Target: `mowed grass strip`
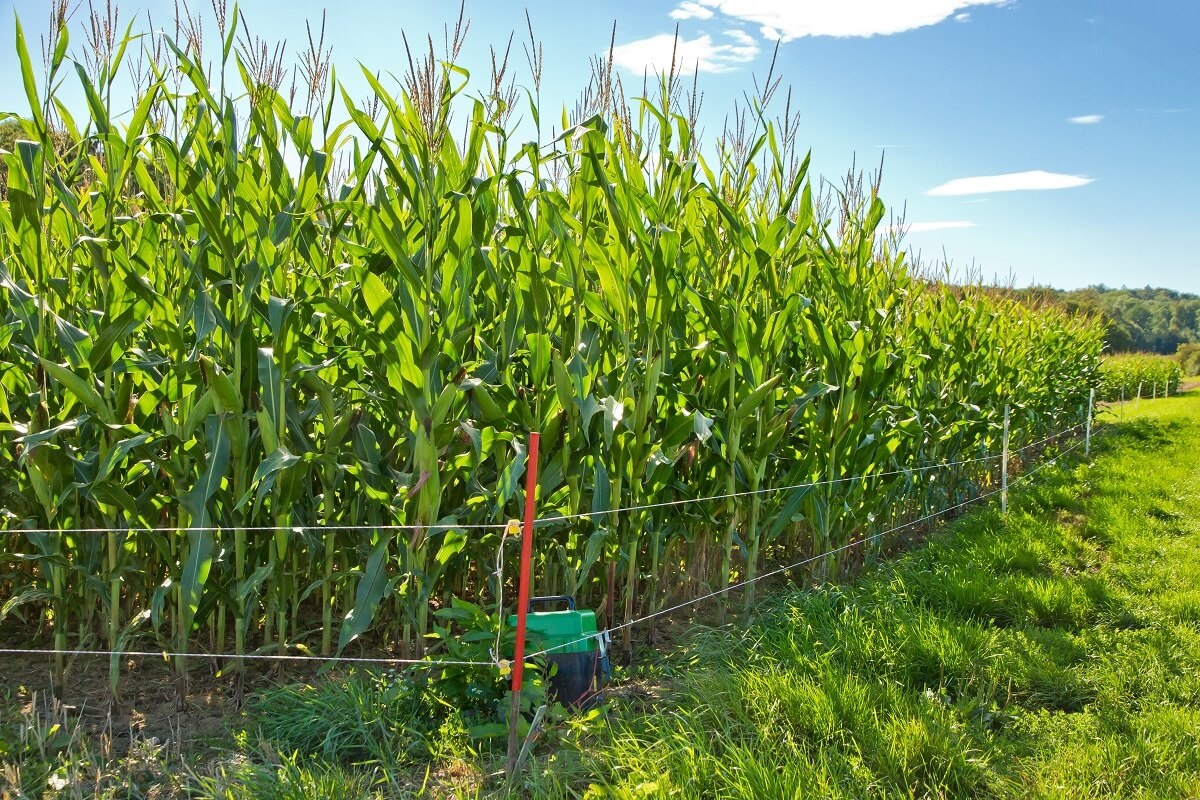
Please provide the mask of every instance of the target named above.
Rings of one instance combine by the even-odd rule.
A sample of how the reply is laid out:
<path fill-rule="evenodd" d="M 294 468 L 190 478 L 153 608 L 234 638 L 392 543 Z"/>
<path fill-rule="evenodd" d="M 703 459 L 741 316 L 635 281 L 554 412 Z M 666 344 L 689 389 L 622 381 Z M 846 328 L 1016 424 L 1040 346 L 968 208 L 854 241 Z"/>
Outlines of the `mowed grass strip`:
<path fill-rule="evenodd" d="M 758 620 L 745 631 L 698 631 L 674 667 L 666 702 L 651 709 L 615 710 L 606 727 L 568 736 L 564 746 L 538 755 L 526 787 L 539 796 L 702 797 L 1200 797 L 1200 429 L 1200 398 L 1193 394 L 1147 404 L 1108 425 L 1095 443 L 1091 465 L 1070 459 L 1014 491 L 1007 520 L 992 506 L 958 520 L 927 544 L 850 585 L 787 592 L 762 605 Z"/>

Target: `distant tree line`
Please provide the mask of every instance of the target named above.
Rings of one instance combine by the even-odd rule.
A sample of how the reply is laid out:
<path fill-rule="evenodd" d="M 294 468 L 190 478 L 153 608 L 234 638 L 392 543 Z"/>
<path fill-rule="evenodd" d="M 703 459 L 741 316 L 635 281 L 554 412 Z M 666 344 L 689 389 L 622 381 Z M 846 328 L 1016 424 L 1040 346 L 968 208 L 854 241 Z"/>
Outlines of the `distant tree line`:
<path fill-rule="evenodd" d="M 1149 352 L 1172 355 L 1180 351 L 1181 346 L 1200 343 L 1200 296 L 1163 288 L 1117 289 L 1099 285 L 1087 288 L 1065 291 L 1044 287 L 1020 290 L 1015 292 L 1029 302 L 1039 303 L 1049 302 L 1065 306 L 1068 310 L 1088 313 L 1103 318 L 1107 329 L 1106 342 L 1108 353 Z"/>
<path fill-rule="evenodd" d="M 37 137 L 27 129 L 26 123 L 16 118 L 8 118 L 0 122 L 0 200 L 6 200 L 8 195 L 8 154 L 15 152 L 17 140 L 31 140 Z M 47 133 L 55 150 L 61 154 L 78 144 L 65 130 L 52 126 Z M 99 155 L 101 150 L 97 142 L 85 141 L 84 144 L 93 155 Z M 70 183 L 75 184 L 77 179 L 69 179 Z"/>
<path fill-rule="evenodd" d="M 25 138 L 21 123 L 13 118 L 0 122 L 0 201 L 7 198 L 7 161 L 2 155 L 14 151 L 16 139 Z"/>

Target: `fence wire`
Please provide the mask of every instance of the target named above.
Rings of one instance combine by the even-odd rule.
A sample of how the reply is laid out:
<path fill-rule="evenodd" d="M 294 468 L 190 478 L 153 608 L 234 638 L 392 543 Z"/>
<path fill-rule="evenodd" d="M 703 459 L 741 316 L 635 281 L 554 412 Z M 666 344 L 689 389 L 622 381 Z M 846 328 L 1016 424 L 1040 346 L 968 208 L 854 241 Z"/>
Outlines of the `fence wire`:
<path fill-rule="evenodd" d="M 505 527 L 504 523 L 465 524 L 453 523 L 432 523 L 427 525 L 417 524 L 300 525 L 250 526 L 132 526 L 125 528 L 9 528 L 0 532 L 12 534 L 64 534 L 153 533 L 168 534 L 172 533 L 227 532 L 265 533 L 282 532 L 296 533 L 314 532 L 319 534 L 365 532 L 431 531 L 456 530 L 499 530 Z"/>
<path fill-rule="evenodd" d="M 658 503 L 619 507 L 612 509 L 540 518 L 534 525 L 547 525 L 594 517 L 711 502 L 811 488 L 903 475 L 941 470 L 962 465 L 1002 459 L 1002 455 L 990 455 L 983 457 L 887 471 L 862 475 L 806 482 L 784 486 L 742 491 L 724 494 L 694 498 L 686 498 Z"/>
<path fill-rule="evenodd" d="M 455 530 L 505 530 L 510 523 L 467 523 L 439 522 L 430 524 L 276 525 L 234 526 L 230 525 L 195 526 L 131 526 L 124 528 L 9 528 L 0 532 L 12 534 L 106 534 L 111 533 L 134 534 L 138 533 L 161 534 L 211 532 L 275 533 L 279 532 L 328 534 L 362 532 L 434 531 Z M 621 506 L 611 509 L 550 516 L 535 519 L 535 528 L 596 517 L 758 496 L 818 487 L 930 472 L 962 466 L 1002 460 L 1003 454 L 990 454 L 974 458 L 920 465 L 860 475 L 803 482 L 789 485 L 629 506 Z M 1087 424 L 1082 423 L 1071 428 L 1051 434 L 1036 442 L 1009 451 L 1010 455 L 1020 453 L 1081 429 Z"/>
<path fill-rule="evenodd" d="M 493 666 L 494 662 L 481 660 L 425 659 L 413 659 L 382 657 L 359 657 L 292 654 L 259 654 L 251 653 L 240 655 L 221 653 L 190 652 L 184 653 L 165 651 L 84 649 L 15 648 L 0 648 L 0 655 L 55 656 L 61 655 L 71 657 L 87 656 L 92 657 L 150 657 L 168 660 L 179 658 L 236 661 L 244 661 L 358 663 L 385 665 L 399 665 L 432 668 L 451 666 Z"/>
<path fill-rule="evenodd" d="M 490 660 L 426 659 L 305 655 L 301 654 L 243 654 L 133 650 L 19 648 L 0 647 L 0 655 L 88 657 L 147 657 L 167 660 L 181 658 L 231 661 L 304 662 L 371 664 L 433 669 L 453 666 L 497 668 L 501 664 L 498 639 Z M 1005 489 L 998 488 L 940 510 L 784 566 L 595 633 L 527 655 L 530 660 L 644 623 L 799 568 L 897 532 L 920 525 L 1000 494 Z M 868 479 L 924 472 L 1001 459 L 1002 454 L 851 477 L 706 497 L 627 507 L 601 512 L 550 517 L 535 521 L 535 525 L 555 523 L 594 516 L 674 506 L 705 501 L 714 501 Z M 310 526 L 264 526 L 237 529 L 245 531 L 291 531 L 314 530 L 326 531 L 383 530 L 478 529 L 503 530 L 496 565 L 498 571 L 503 569 L 503 545 L 510 540 L 516 540 L 515 519 L 506 523 L 465 525 L 446 524 L 430 525 L 331 526 L 318 528 Z M 217 531 L 234 530 L 223 527 L 200 527 L 196 528 L 136 529 L 113 531 L 102 529 L 9 529 L 6 533 L 73 533 Z M 1008 482 L 1008 488 L 1024 481 L 1085 444 L 1082 440 Z M 1085 426 L 1079 425 L 1010 452 L 1017 453 L 1068 434 Z M 1095 428 L 1092 433 L 1093 440 L 1098 432 Z"/>
<path fill-rule="evenodd" d="M 838 547 L 770 571 L 754 578 L 742 581 L 666 608 L 569 642 L 540 650 L 526 657 L 530 659 L 546 655 L 598 638 L 698 604 L 769 578 L 788 572 L 894 533 L 917 526 L 992 497 L 1005 491 L 1003 486 L 935 512 L 860 539 L 856 539 Z M 1084 444 L 1080 442 L 1008 482 L 1008 490 L 1020 482 L 1028 479 L 1045 467 L 1054 465 L 1060 459 Z"/>

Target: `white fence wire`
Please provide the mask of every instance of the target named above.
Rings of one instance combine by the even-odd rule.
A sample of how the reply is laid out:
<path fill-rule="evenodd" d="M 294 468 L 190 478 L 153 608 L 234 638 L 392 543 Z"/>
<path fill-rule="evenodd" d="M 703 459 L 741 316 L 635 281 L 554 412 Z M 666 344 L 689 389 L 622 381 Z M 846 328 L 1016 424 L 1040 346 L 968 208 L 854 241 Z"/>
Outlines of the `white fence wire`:
<path fill-rule="evenodd" d="M 1008 488 L 1028 479 L 1085 444 L 1080 441 L 1000 487 L 934 512 L 756 576 L 586 636 L 529 654 L 526 659 L 531 660 L 695 606 L 705 601 L 743 589 L 750 585 L 800 568 L 889 535 L 924 524 L 1003 493 Z M 369 664 L 435 669 L 455 666 L 496 668 L 501 665 L 498 640 L 489 660 L 333 656 L 290 654 L 174 652 L 159 650 L 53 649 L 0 647 L 0 655 L 87 657 L 122 657 L 207 659 L 228 662 L 255 661 Z M 669 507 L 700 502 L 715 502 L 754 495 L 939 470 L 1003 459 L 1003 453 L 982 457 L 779 487 L 620 508 L 600 512 L 539 518 L 534 525 L 554 524 L 597 516 Z M 507 523 L 460 525 L 449 523 L 426 526 L 407 525 L 303 526 L 263 526 L 238 530 L 281 531 L 366 531 L 456 529 L 485 529 L 506 531 L 499 546 L 501 552 L 505 542 L 516 539 L 511 521 Z M 1038 441 L 1010 451 L 1010 456 L 1059 439 L 1085 427 L 1085 423 L 1050 435 Z M 10 529 L 5 533 L 110 533 L 109 529 Z M 229 528 L 204 527 L 200 528 L 132 528 L 121 533 L 144 531 L 173 532 L 233 530 Z M 498 555 L 497 570 L 503 570 L 502 552 Z"/>

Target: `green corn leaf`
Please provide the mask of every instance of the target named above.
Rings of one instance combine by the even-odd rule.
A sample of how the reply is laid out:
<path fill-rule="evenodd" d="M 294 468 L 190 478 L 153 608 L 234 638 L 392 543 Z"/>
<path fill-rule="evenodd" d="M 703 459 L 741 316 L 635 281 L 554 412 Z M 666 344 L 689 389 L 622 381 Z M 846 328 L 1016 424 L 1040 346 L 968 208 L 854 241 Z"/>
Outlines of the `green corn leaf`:
<path fill-rule="evenodd" d="M 278 428 L 283 417 L 284 400 L 283 393 L 284 388 L 283 379 L 272 348 L 259 348 L 257 352 L 258 364 L 258 375 L 261 393 L 261 401 L 273 425 Z"/>
<path fill-rule="evenodd" d="M 436 563 L 445 566 L 456 555 L 464 550 L 468 542 L 467 534 L 463 531 L 455 529 L 449 529 L 444 532 L 441 544 L 435 556 Z"/>
<path fill-rule="evenodd" d="M 624 418 L 625 409 L 623 401 L 615 397 L 610 396 L 602 399 L 599 404 L 604 412 L 604 426 L 603 430 L 606 442 L 611 442 L 613 435 L 617 430 Z"/>
<path fill-rule="evenodd" d="M 735 420 L 748 420 L 768 396 L 770 392 L 779 384 L 783 377 L 782 375 L 776 375 L 759 385 L 746 397 L 739 403 L 733 414 Z"/>
<path fill-rule="evenodd" d="M 100 482 L 107 478 L 120 463 L 133 451 L 142 447 L 153 439 L 153 433 L 143 432 L 132 437 L 124 439 L 109 448 L 97 471 L 95 482 Z"/>
<path fill-rule="evenodd" d="M 39 362 L 49 375 L 61 384 L 86 407 L 94 413 L 103 421 L 109 424 L 115 424 L 116 420 L 113 412 L 88 379 L 79 376 L 67 368 L 49 361 L 43 358 L 39 358 Z"/>
<path fill-rule="evenodd" d="M 32 433 L 26 433 L 15 438 L 14 443 L 22 446 L 23 451 L 17 462 L 22 467 L 26 460 L 31 457 L 38 447 L 52 441 L 61 434 L 72 432 L 80 428 L 90 419 L 90 415 L 84 414 L 77 417 L 70 419 L 50 428 Z"/>
<path fill-rule="evenodd" d="M 15 37 L 15 46 L 20 66 L 21 78 L 33 120 L 40 134 L 44 139 L 46 132 L 42 114 L 42 105 L 38 95 L 34 73 L 24 33 L 19 18 L 14 11 Z"/>
<path fill-rule="evenodd" d="M 373 549 L 359 580 L 355 595 L 354 607 L 348 611 L 343 620 L 338 641 L 337 654 L 341 654 L 346 647 L 368 629 L 381 601 L 389 587 L 387 567 L 390 540 L 385 536 L 380 536 Z"/>
<path fill-rule="evenodd" d="M 264 499 L 275 485 L 280 474 L 299 463 L 302 459 L 280 446 L 265 457 L 255 470 L 252 482 L 255 498 L 253 513 L 257 514 Z M 248 502 L 250 495 L 249 490 L 238 502 L 238 506 L 242 507 Z"/>
<path fill-rule="evenodd" d="M 220 416 L 212 414 L 205 421 L 205 430 L 208 449 L 206 459 L 200 466 L 200 470 L 193 486 L 182 498 L 183 505 L 193 520 L 206 520 L 195 524 L 202 527 L 206 525 L 209 518 L 207 505 L 217 492 L 228 471 L 231 449 L 231 443 Z"/>
<path fill-rule="evenodd" d="M 88 105 L 92 120 L 96 126 L 97 132 L 102 138 L 110 132 L 110 123 L 105 105 L 83 64 L 76 62 L 75 66 L 84 92 L 84 96 Z"/>
<path fill-rule="evenodd" d="M 218 413 L 241 413 L 242 405 L 237 389 L 232 382 L 208 356 L 201 356 L 199 362 L 201 373 L 205 381 L 214 390 L 213 399 Z"/>
<path fill-rule="evenodd" d="M 216 537 L 211 530 L 192 530 L 187 532 L 187 543 L 186 554 L 180 580 L 180 587 L 182 606 L 182 628 L 186 635 L 193 630 L 202 595 L 211 570 Z M 200 517 L 207 523 L 207 515 Z"/>

